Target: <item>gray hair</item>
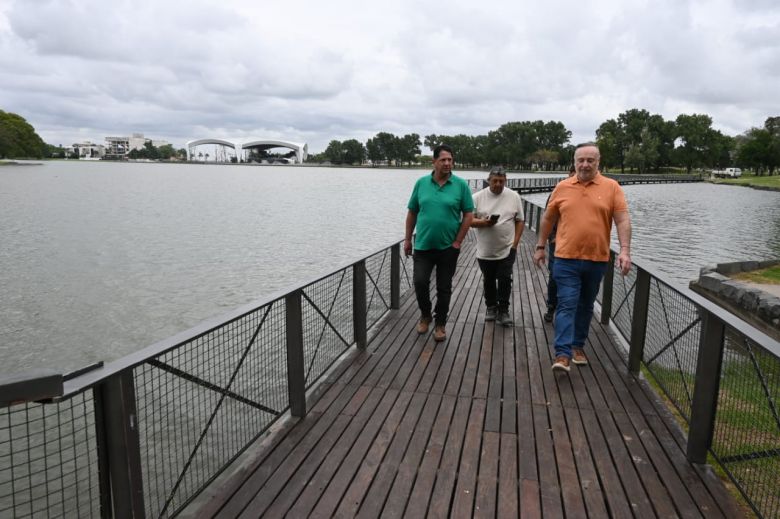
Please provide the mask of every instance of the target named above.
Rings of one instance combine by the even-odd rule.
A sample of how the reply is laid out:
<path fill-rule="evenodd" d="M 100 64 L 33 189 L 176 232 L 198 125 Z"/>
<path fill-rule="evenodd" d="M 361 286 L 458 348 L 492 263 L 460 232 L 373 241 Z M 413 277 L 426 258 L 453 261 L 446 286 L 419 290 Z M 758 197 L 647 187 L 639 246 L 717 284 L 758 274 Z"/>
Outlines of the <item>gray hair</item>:
<path fill-rule="evenodd" d="M 502 166 L 494 166 L 490 171 L 489 173 L 489 177 L 494 176 L 501 176 L 505 177 L 506 175 Z"/>

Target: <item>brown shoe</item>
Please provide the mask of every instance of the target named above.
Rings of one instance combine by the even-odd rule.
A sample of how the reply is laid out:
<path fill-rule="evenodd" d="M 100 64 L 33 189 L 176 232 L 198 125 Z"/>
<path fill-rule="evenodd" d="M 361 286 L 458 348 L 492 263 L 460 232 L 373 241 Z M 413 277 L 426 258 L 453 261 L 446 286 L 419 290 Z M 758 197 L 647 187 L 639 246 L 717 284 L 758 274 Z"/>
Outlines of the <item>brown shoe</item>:
<path fill-rule="evenodd" d="M 428 332 L 430 323 L 432 322 L 432 317 L 421 317 L 418 322 L 417 327 L 417 334 L 424 334 Z"/>
<path fill-rule="evenodd" d="M 588 360 L 583 349 L 572 349 L 572 362 L 577 365 L 588 365 Z"/>
<path fill-rule="evenodd" d="M 556 357 L 555 361 L 552 366 L 552 371 L 560 370 L 568 372 L 570 371 L 570 358 L 563 355 L 560 355 Z"/>
<path fill-rule="evenodd" d="M 436 325 L 434 329 L 434 340 L 437 342 L 441 342 L 445 340 L 446 338 L 446 334 L 445 325 Z"/>

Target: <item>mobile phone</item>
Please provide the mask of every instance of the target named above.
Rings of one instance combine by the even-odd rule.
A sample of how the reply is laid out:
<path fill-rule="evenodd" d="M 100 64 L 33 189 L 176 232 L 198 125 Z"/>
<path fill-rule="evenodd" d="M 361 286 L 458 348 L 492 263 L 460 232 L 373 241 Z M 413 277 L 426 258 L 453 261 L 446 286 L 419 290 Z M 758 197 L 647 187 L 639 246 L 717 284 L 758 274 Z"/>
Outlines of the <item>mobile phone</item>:
<path fill-rule="evenodd" d="M 491 215 L 490 216 L 490 220 L 494 222 L 497 222 L 500 216 L 499 214 L 493 214 Z"/>

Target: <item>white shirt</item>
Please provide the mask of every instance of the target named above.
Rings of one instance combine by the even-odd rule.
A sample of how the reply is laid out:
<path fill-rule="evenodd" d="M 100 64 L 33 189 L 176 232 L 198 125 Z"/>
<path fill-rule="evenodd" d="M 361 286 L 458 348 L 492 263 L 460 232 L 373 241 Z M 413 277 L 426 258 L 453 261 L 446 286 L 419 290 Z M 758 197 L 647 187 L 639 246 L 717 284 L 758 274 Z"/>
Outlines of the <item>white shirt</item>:
<path fill-rule="evenodd" d="M 499 195 L 493 193 L 487 187 L 473 195 L 475 209 L 474 214 L 475 218 L 488 218 L 493 214 L 499 214 L 499 218 L 496 224 L 490 227 L 475 228 L 477 239 L 477 255 L 478 259 L 497 260 L 506 258 L 509 254 L 514 238 L 515 222 L 524 220 L 524 216 L 521 197 L 517 192 L 505 187 Z"/>

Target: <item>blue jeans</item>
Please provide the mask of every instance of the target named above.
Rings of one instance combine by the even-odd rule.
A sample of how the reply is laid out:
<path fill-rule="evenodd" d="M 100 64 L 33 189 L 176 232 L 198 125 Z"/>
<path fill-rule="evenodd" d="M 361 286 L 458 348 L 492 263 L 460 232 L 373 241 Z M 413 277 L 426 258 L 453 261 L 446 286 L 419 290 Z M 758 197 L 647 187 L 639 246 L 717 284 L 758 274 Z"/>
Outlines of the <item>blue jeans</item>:
<path fill-rule="evenodd" d="M 571 350 L 575 348 L 580 349 L 584 347 L 593 313 L 594 302 L 598 293 L 600 283 L 606 271 L 607 262 L 559 258 L 555 258 L 553 270 L 553 276 L 557 286 L 558 303 L 555 315 L 555 338 L 554 345 L 556 357 L 560 355 L 571 357 Z"/>
<path fill-rule="evenodd" d="M 417 300 L 422 316 L 427 317 L 432 317 L 432 303 L 430 297 L 430 282 L 432 271 L 436 267 L 436 286 L 437 294 L 435 310 L 435 325 L 446 325 L 452 291 L 452 282 L 455 272 L 460 250 L 450 247 L 442 250 L 435 249 L 422 251 L 415 249 L 413 257 L 413 281 Z"/>
<path fill-rule="evenodd" d="M 547 305 L 548 311 L 553 311 L 556 309 L 558 300 L 557 295 L 557 288 L 555 280 L 552 274 L 555 261 L 555 243 L 551 242 L 548 246 L 548 271 L 549 273 L 547 291 Z"/>

